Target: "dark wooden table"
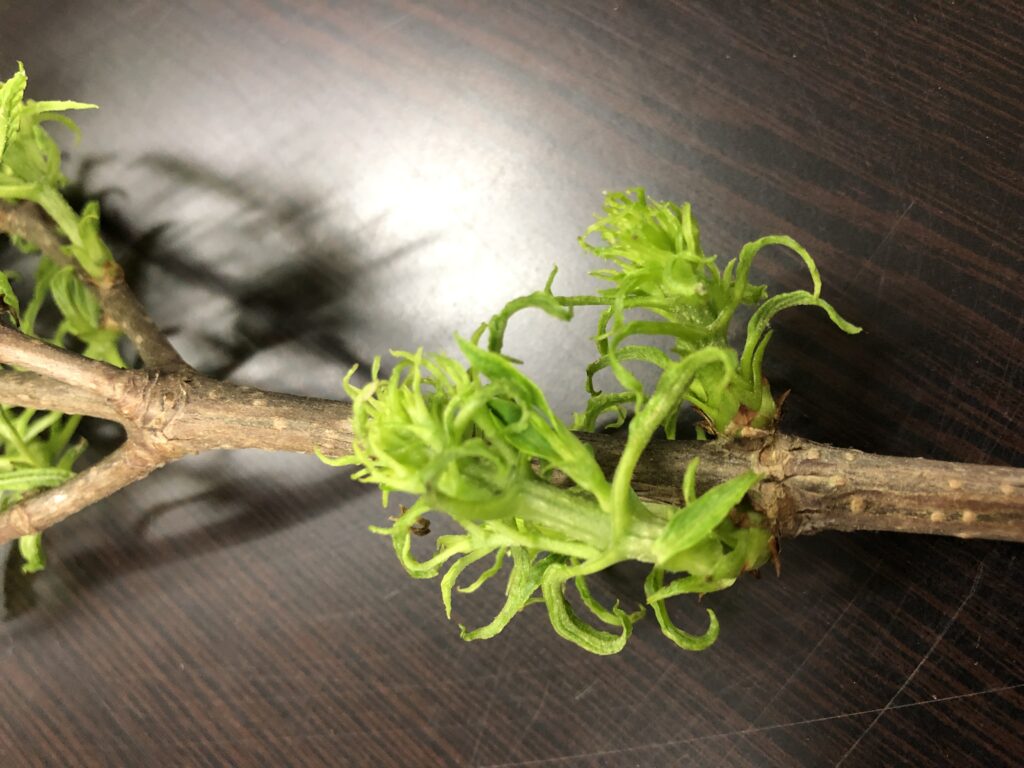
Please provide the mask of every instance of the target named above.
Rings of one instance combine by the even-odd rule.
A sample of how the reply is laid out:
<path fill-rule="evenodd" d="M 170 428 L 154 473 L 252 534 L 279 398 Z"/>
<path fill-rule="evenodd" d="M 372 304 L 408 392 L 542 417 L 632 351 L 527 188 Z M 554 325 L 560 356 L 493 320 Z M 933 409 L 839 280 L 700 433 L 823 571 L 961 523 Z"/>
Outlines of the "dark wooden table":
<path fill-rule="evenodd" d="M 343 370 L 391 347 L 445 347 L 512 296 L 538 288 L 555 262 L 563 292 L 589 283 L 575 240 L 600 205 L 600 191 L 644 183 L 655 196 L 695 202 L 707 248 L 727 256 L 761 233 L 791 233 L 816 255 L 830 300 L 867 331 L 845 338 L 813 310 L 780 316 L 768 371 L 778 388 L 792 387 L 784 428 L 811 438 L 888 454 L 1020 465 L 1024 456 L 1022 315 L 1024 232 L 1024 15 L 1016 2 L 659 3 L 624 0 L 531 3 L 51 2 L 0 2 L 0 66 L 6 74 L 23 58 L 36 98 L 78 98 L 103 105 L 85 116 L 70 172 L 82 193 L 103 197 L 106 230 L 154 314 L 193 364 L 233 379 L 296 392 L 340 397 Z M 752 579 L 709 599 L 724 628 L 712 651 L 680 652 L 647 620 L 620 656 L 593 658 L 555 636 L 541 608 L 529 609 L 495 640 L 467 645 L 443 615 L 436 583 L 408 580 L 385 542 L 365 530 L 385 517 L 376 494 L 306 456 L 216 455 L 173 466 L 48 534 L 50 568 L 31 579 L 8 568 L 8 619 L 0 627 L 0 762 L 2 766 L 760 766 L 1005 766 L 1024 762 L 1023 550 L 1010 544 L 877 534 L 827 535 L 785 543 L 782 578 Z M 516 324 L 509 342 L 566 414 L 579 405 L 589 329 L 531 317 Z M 796 260 L 777 254 L 758 263 L 756 276 L 782 291 L 806 282 Z M 623 567 L 601 577 L 602 589 L 636 596 L 643 571 Z M 457 601 L 459 622 L 487 621 L 496 596 Z M 700 626 L 702 609 L 681 601 L 676 619 Z"/>

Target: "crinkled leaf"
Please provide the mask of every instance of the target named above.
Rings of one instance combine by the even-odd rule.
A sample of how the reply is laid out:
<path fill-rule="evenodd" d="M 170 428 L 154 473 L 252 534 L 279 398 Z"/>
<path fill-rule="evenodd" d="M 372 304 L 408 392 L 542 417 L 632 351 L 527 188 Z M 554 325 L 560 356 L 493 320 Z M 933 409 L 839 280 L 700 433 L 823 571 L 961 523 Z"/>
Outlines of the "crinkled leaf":
<path fill-rule="evenodd" d="M 460 632 L 462 639 L 469 641 L 491 638 L 500 632 L 518 612 L 526 606 L 538 588 L 546 569 L 551 562 L 551 558 L 543 558 L 534 563 L 532 555 L 523 547 L 512 547 L 511 551 L 513 564 L 506 587 L 506 600 L 502 608 L 492 621 L 482 627 L 472 630 L 460 625 Z"/>
<path fill-rule="evenodd" d="M 446 617 L 451 619 L 452 603 L 452 590 L 456 586 L 458 578 L 464 570 L 474 563 L 492 553 L 490 549 L 480 549 L 461 557 L 452 564 L 442 579 L 440 585 Z"/>
<path fill-rule="evenodd" d="M 706 649 L 715 642 L 719 633 L 719 624 L 716 614 L 711 609 L 707 610 L 709 625 L 707 631 L 702 635 L 695 635 L 679 629 L 670 619 L 667 606 L 664 600 L 655 600 L 651 603 L 654 614 L 663 634 L 683 650 L 697 651 Z M 650 601 L 650 595 L 655 595 L 661 590 L 664 572 L 654 567 L 645 582 L 645 591 Z"/>
<path fill-rule="evenodd" d="M 544 289 L 511 301 L 484 326 L 488 332 L 488 349 L 493 352 L 501 352 L 503 347 L 505 330 L 509 321 L 513 315 L 527 308 L 537 308 L 552 316 L 565 321 L 571 320 L 573 316 L 572 307 L 563 305 L 553 294 L 552 289 L 553 281 L 558 271 L 556 266 L 550 274 Z M 476 342 L 477 338 L 472 339 Z"/>
<path fill-rule="evenodd" d="M 610 611 L 602 611 L 602 620 L 620 628 L 619 634 L 610 633 L 593 627 L 578 616 L 565 598 L 564 589 L 566 581 L 563 569 L 554 567 L 545 574 L 542 585 L 542 592 L 552 626 L 559 635 L 589 652 L 599 655 L 609 655 L 621 651 L 631 635 L 633 622 L 632 616 L 616 606 Z"/>
<path fill-rule="evenodd" d="M 470 584 L 464 587 L 458 587 L 458 591 L 464 594 L 470 594 L 477 591 L 480 587 L 501 571 L 507 550 L 504 546 L 497 550 L 492 566 L 486 569 Z"/>
<path fill-rule="evenodd" d="M 2 162 L 7 147 L 20 129 L 21 115 L 23 108 L 23 97 L 27 82 L 27 77 L 23 64 L 19 62 L 17 71 L 12 77 L 0 84 L 0 162 Z"/>
<path fill-rule="evenodd" d="M 735 584 L 735 578 L 713 579 L 697 576 L 688 576 L 675 579 L 668 584 L 647 595 L 647 601 L 652 604 L 682 594 L 705 594 L 725 589 Z"/>

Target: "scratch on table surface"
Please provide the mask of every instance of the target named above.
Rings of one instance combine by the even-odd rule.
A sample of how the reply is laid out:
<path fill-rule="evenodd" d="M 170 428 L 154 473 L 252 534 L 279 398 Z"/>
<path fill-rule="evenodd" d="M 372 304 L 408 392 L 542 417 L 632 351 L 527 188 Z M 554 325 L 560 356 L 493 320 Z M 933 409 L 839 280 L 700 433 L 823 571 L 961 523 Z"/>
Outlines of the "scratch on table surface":
<path fill-rule="evenodd" d="M 409 733 L 408 724 L 399 726 L 367 729 L 363 724 L 345 728 L 315 729 L 307 733 L 295 733 L 293 727 L 286 733 L 264 732 L 257 735 L 243 734 L 212 737 L 159 739 L 157 743 L 164 747 L 182 746 L 197 747 L 211 747 L 219 745 L 265 745 L 269 743 L 295 745 L 314 740 L 322 741 L 326 735 L 347 745 L 351 743 L 350 736 L 371 736 L 382 739 L 395 734 Z M 518 768 L 528 766 L 553 765 L 575 759 L 597 757 L 670 747 L 766 732 L 859 716 L 875 714 L 882 710 L 874 709 L 759 727 L 623 748 L 480 766 L 476 768 Z M 890 707 L 890 711 L 926 706 L 1024 688 L 1024 680 L 1014 684 L 917 702 L 911 702 Z M 124 747 L 123 743 L 111 741 L 106 743 L 90 743 L 88 749 L 101 753 L 120 754 Z"/>
<path fill-rule="evenodd" d="M 851 279 L 856 279 L 885 247 L 889 242 L 901 224 L 916 204 L 916 200 L 912 199 L 904 208 L 886 232 L 875 248 L 868 256 L 861 260 L 859 265 Z M 878 288 L 879 294 L 884 286 L 886 278 L 886 271 L 882 269 Z"/>
<path fill-rule="evenodd" d="M 871 260 L 881 251 L 890 240 L 900 225 L 917 202 L 913 198 L 910 203 L 906 206 L 886 233 L 868 260 Z"/>
<path fill-rule="evenodd" d="M 365 33 L 355 39 L 354 41 L 364 45 L 374 41 L 386 33 L 390 32 L 407 22 L 410 17 L 410 13 L 403 12 L 398 14 L 390 20 L 369 28 Z"/>
<path fill-rule="evenodd" d="M 614 749 L 577 753 L 546 758 L 540 758 L 478 766 L 475 768 L 524 768 L 528 766 L 552 765 L 582 758 L 595 758 L 654 749 L 661 749 L 736 737 L 745 737 L 762 733 L 862 716 L 877 715 L 885 711 L 893 711 L 941 704 L 947 702 L 1016 690 L 1024 688 L 1024 681 L 998 687 L 932 699 L 873 709 L 857 711 L 771 725 L 754 727 L 687 738 Z"/>
<path fill-rule="evenodd" d="M 796 668 L 787 678 L 771 698 L 761 709 L 755 717 L 752 723 L 752 727 L 758 727 L 758 722 L 771 707 L 785 692 L 809 661 L 815 656 L 819 649 L 835 628 L 843 619 L 861 596 L 868 588 L 881 566 L 882 560 L 876 560 L 872 571 L 864 580 L 860 587 L 850 599 L 837 617 L 833 620 L 814 646 L 804 657 Z M 733 744 L 717 763 L 715 767 L 728 765 L 728 761 L 736 748 Z"/>
<path fill-rule="evenodd" d="M 575 695 L 573 698 L 573 701 L 578 701 L 582 699 L 589 691 L 593 689 L 597 682 L 596 680 L 592 681 Z"/>
<path fill-rule="evenodd" d="M 976 592 L 984 572 L 984 559 L 979 565 L 970 589 L 953 614 L 947 621 L 927 651 L 921 659 L 884 707 L 880 709 L 864 730 L 836 763 L 834 768 L 839 768 L 884 715 L 888 711 L 895 709 L 894 704 L 897 699 L 904 691 L 933 653 L 957 620 L 964 608 Z"/>
<path fill-rule="evenodd" d="M 487 727 L 489 715 L 498 696 L 498 691 L 506 675 L 505 665 L 512 650 L 512 644 L 509 642 L 497 666 L 499 671 L 487 700 L 481 717 L 480 726 L 475 739 L 469 760 L 470 765 L 474 764 Z"/>
<path fill-rule="evenodd" d="M 892 625 L 899 617 L 907 600 L 914 590 L 914 586 L 909 586 L 904 589 L 901 597 L 895 608 L 891 611 L 887 611 L 887 622 L 883 628 L 885 632 L 879 632 L 874 644 L 871 647 L 867 654 L 867 658 L 874 658 L 882 644 L 886 641 L 886 633 Z"/>
<path fill-rule="evenodd" d="M 639 699 L 633 703 L 629 705 L 627 709 L 630 713 L 630 717 L 624 727 L 628 730 L 630 724 L 637 714 L 636 710 L 640 708 L 650 697 L 655 690 L 659 688 L 669 673 L 677 667 L 679 656 L 677 653 L 671 661 L 666 664 L 664 668 L 649 686 Z"/>
<path fill-rule="evenodd" d="M 827 629 L 810 651 L 802 660 L 795 670 L 791 673 L 762 710 L 758 717 L 764 714 L 778 698 L 782 696 L 792 682 L 799 674 L 806 665 L 810 659 L 814 657 L 819 649 L 835 628 L 843 619 L 853 606 L 864 591 L 874 574 L 874 571 L 849 601 L 840 613 L 829 625 Z"/>
<path fill-rule="evenodd" d="M 532 716 L 522 730 L 519 737 L 516 741 L 516 748 L 525 741 L 526 737 L 539 717 L 545 706 L 550 688 L 551 684 L 551 678 L 548 678 L 546 682 L 539 702 Z"/>

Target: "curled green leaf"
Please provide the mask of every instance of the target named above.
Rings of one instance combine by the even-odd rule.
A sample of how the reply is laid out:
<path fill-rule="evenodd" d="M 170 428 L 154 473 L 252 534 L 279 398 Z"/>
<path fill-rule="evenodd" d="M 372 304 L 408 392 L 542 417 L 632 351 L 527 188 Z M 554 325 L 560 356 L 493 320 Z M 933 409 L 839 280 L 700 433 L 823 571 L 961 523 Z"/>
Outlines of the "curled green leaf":
<path fill-rule="evenodd" d="M 662 588 L 664 572 L 660 569 L 654 567 L 645 582 L 645 591 L 652 606 L 652 610 L 663 634 L 680 648 L 691 651 L 699 651 L 710 647 L 717 639 L 720 629 L 717 617 L 713 610 L 707 609 L 709 625 L 705 633 L 701 635 L 692 634 L 680 629 L 671 621 L 666 603 L 663 599 L 652 599 L 651 595 L 657 595 Z"/>
<path fill-rule="evenodd" d="M 19 62 L 17 71 L 12 77 L 0 84 L 0 162 L 4 159 L 5 151 L 20 129 L 20 121 L 23 108 L 23 97 L 27 84 L 27 77 L 23 64 Z"/>
<path fill-rule="evenodd" d="M 564 591 L 566 583 L 570 577 L 571 571 L 563 566 L 556 566 L 548 569 L 542 583 L 542 592 L 552 626 L 559 635 L 586 650 L 597 655 L 609 655 L 621 651 L 630 637 L 634 621 L 632 616 L 616 606 L 611 611 L 601 610 L 601 620 L 618 627 L 621 631 L 617 634 L 598 629 L 579 618 L 565 597 Z"/>
<path fill-rule="evenodd" d="M 744 498 L 760 478 L 750 471 L 697 495 L 697 461 L 691 462 L 680 479 L 683 507 L 643 502 L 634 486 L 634 474 L 649 444 L 660 435 L 674 440 L 677 423 L 687 407 L 698 410 L 698 439 L 772 428 L 778 410 L 762 368 L 774 314 L 804 304 L 822 308 L 843 331 L 856 332 L 822 297 L 819 270 L 807 251 L 787 236 L 770 236 L 751 242 L 723 267 L 704 252 L 691 206 L 651 200 L 640 187 L 606 196 L 603 214 L 581 239 L 583 248 L 606 263 L 593 273 L 606 287 L 588 294 L 561 297 L 552 291 L 554 271 L 542 290 L 514 299 L 467 338 L 455 337 L 465 362 L 444 355 L 394 351 L 390 373 L 375 359 L 368 383 L 356 387 L 351 370 L 342 383 L 354 406 L 352 455 L 323 460 L 356 467 L 352 478 L 379 485 L 385 505 L 392 490 L 417 495 L 417 503 L 387 527 L 372 530 L 390 536 L 400 563 L 416 578 L 441 577 L 442 604 L 450 618 L 454 591 L 466 570 L 489 556 L 495 559 L 462 593 L 473 593 L 503 570 L 507 553 L 511 559 L 502 607 L 492 621 L 476 629 L 459 628 L 467 641 L 492 637 L 528 606 L 543 602 L 555 633 L 594 654 L 616 653 L 624 647 L 645 610 L 603 605 L 592 596 L 589 579 L 613 564 L 632 559 L 652 565 L 644 596 L 664 634 L 681 648 L 698 651 L 714 643 L 720 629 L 711 610 L 704 634 L 689 633 L 672 624 L 665 601 L 681 595 L 710 593 L 727 588 L 770 558 L 771 531 Z M 503 349 L 509 321 L 531 307 L 566 321 L 580 305 L 600 308 L 595 338 L 598 357 L 585 371 L 586 406 L 574 417 L 574 428 L 593 432 L 611 415 L 613 428 L 628 422 L 627 442 L 609 479 L 587 446 L 559 420 L 540 388 Z M 804 261 L 812 288 L 769 297 L 767 287 L 750 283 L 754 258 L 767 246 L 789 247 Z M 412 526 L 427 510 L 446 514 L 464 532 L 438 537 L 435 554 L 421 561 L 412 557 Z M 729 325 L 744 305 L 751 314 L 741 354 L 728 343 Z M 579 614 L 565 593 L 573 584 L 584 609 Z"/>
<path fill-rule="evenodd" d="M 22 572 L 26 574 L 31 574 L 44 570 L 46 565 L 46 559 L 42 547 L 42 538 L 41 534 L 37 533 L 20 537 L 18 540 L 19 553 L 24 561 L 21 568 Z"/>

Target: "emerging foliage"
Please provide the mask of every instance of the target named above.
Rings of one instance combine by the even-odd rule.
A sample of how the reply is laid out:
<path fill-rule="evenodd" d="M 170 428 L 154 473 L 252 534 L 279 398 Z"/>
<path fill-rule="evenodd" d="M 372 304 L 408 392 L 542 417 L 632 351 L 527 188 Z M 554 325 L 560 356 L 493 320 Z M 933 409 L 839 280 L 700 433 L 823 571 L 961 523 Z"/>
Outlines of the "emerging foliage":
<path fill-rule="evenodd" d="M 557 296 L 552 289 L 554 271 L 544 289 L 512 301 L 459 346 L 465 363 L 443 355 L 395 352 L 396 365 L 385 378 L 376 359 L 367 385 L 343 384 L 354 404 L 354 453 L 325 462 L 358 466 L 354 478 L 381 486 L 386 504 L 391 490 L 419 497 L 387 527 L 371 529 L 390 537 L 400 562 L 414 578 L 441 577 L 442 602 L 450 617 L 454 592 L 472 593 L 507 569 L 504 605 L 489 624 L 460 630 L 467 641 L 492 637 L 526 606 L 543 602 L 555 632 L 589 651 L 604 654 L 621 651 L 646 609 L 603 605 L 593 596 L 586 578 L 623 560 L 649 564 L 644 596 L 664 634 L 683 649 L 700 650 L 714 642 L 720 628 L 712 610 L 704 633 L 688 633 L 671 622 L 665 600 L 684 593 L 702 594 L 724 589 L 768 559 L 771 531 L 743 499 L 760 478 L 750 471 L 697 495 L 696 461 L 683 474 L 681 506 L 642 502 L 632 487 L 634 472 L 648 444 L 660 430 L 673 439 L 682 409 L 692 405 L 704 418 L 697 437 L 729 437 L 773 427 L 778 407 L 761 370 L 773 315 L 791 306 L 819 306 L 844 332 L 859 332 L 820 297 L 821 283 L 812 258 L 788 236 L 770 236 L 748 244 L 723 267 L 703 252 L 690 206 L 648 200 L 641 188 L 606 196 L 604 213 L 580 240 L 584 248 L 607 264 L 591 274 L 609 285 L 590 296 Z M 107 326 L 88 281 L 104 281 L 113 258 L 99 235 L 99 209 L 93 201 L 77 212 L 64 199 L 60 150 L 44 125 L 53 121 L 78 132 L 63 111 L 94 108 L 77 102 L 25 100 L 26 74 L 20 69 L 0 86 L 0 200 L 40 205 L 68 241 L 62 255 L 41 256 L 34 282 L 28 286 L 11 272 L 0 271 L 0 318 L 24 332 L 120 366 L 119 332 Z M 629 420 L 627 441 L 615 471 L 607 478 L 589 450 L 555 414 L 538 386 L 501 352 L 508 321 L 521 310 L 534 307 L 568 322 L 576 306 L 602 306 L 596 335 L 597 357 L 585 372 L 586 406 L 574 419 L 573 429 L 593 432 L 612 413 L 615 427 Z M 84 445 L 72 442 L 80 417 L 0 405 L 0 513 L 26 495 L 66 481 Z M 767 245 L 788 246 L 805 261 L 812 287 L 769 297 L 765 287 L 748 282 L 753 258 Z M 424 514 L 445 512 L 463 531 L 438 537 L 436 553 L 422 561 L 412 556 L 412 536 L 425 533 Z M 743 305 L 752 310 L 741 349 L 733 349 L 726 340 L 733 317 Z M 28 572 L 44 567 L 38 535 L 19 541 Z M 632 365 L 652 366 L 658 375 L 653 386 L 645 386 Z M 594 377 L 607 369 L 613 387 L 598 391 Z M 465 587 L 458 582 L 473 567 L 479 572 Z M 13 237 L 14 245 L 29 253 L 32 246 Z"/>
<path fill-rule="evenodd" d="M 631 486 L 635 467 L 659 429 L 673 439 L 681 410 L 692 404 L 704 417 L 697 436 L 730 436 L 773 426 L 778 408 L 761 370 L 772 316 L 797 304 L 820 307 L 844 332 L 859 332 L 820 297 L 820 278 L 811 256 L 791 238 L 773 235 L 748 244 L 722 268 L 703 252 L 690 206 L 650 201 L 640 188 L 606 195 L 604 215 L 580 238 L 584 248 L 608 263 L 592 275 L 612 285 L 589 296 L 556 296 L 550 279 L 543 290 L 511 301 L 469 339 L 456 338 L 465 363 L 440 354 L 392 352 L 397 361 L 390 375 L 382 378 L 377 358 L 368 385 L 356 387 L 347 376 L 344 387 L 353 401 L 355 441 L 352 454 L 325 462 L 359 467 L 353 477 L 382 488 L 385 506 L 392 490 L 419 497 L 390 527 L 371 530 L 391 537 L 400 562 L 414 578 L 440 576 L 444 609 L 450 617 L 453 591 L 472 592 L 508 567 L 504 605 L 490 624 L 460 631 L 466 640 L 492 638 L 525 606 L 543 601 L 555 632 L 590 652 L 604 654 L 621 651 L 644 610 L 601 605 L 590 592 L 586 577 L 626 559 L 651 565 L 644 593 L 664 634 L 682 648 L 699 651 L 715 641 L 720 626 L 712 610 L 706 631 L 694 635 L 675 626 L 667 613 L 666 598 L 685 593 L 703 594 L 730 587 L 743 572 L 756 569 L 769 559 L 771 532 L 743 498 L 760 478 L 751 471 L 697 495 L 695 461 L 682 477 L 683 506 L 644 503 Z M 570 321 L 575 306 L 603 306 L 596 333 L 597 358 L 586 370 L 587 407 L 574 420 L 576 430 L 595 431 L 605 413 L 615 412 L 618 427 L 632 411 L 625 447 L 611 479 L 606 477 L 588 448 L 556 417 L 538 386 L 502 353 L 505 329 L 512 315 L 531 307 Z M 804 259 L 813 287 L 769 297 L 765 287 L 748 283 L 753 258 L 767 245 L 786 245 Z M 463 534 L 438 536 L 436 554 L 421 562 L 412 556 L 412 536 L 423 531 L 423 515 L 432 511 L 444 512 L 463 528 Z M 726 342 L 730 321 L 743 304 L 752 308 L 744 345 L 738 352 Z M 647 388 L 626 363 L 648 364 L 659 372 L 655 385 Z M 616 386 L 612 392 L 595 389 L 595 374 L 609 368 Z M 490 563 L 468 586 L 456 587 L 464 572 L 481 562 Z M 567 595 L 571 588 L 590 621 L 579 614 Z M 635 337 L 667 338 L 668 344 L 642 344 Z M 556 472 L 571 481 L 569 486 L 550 482 Z"/>
<path fill-rule="evenodd" d="M 77 133 L 76 125 L 61 112 L 95 108 L 91 105 L 67 101 L 36 101 L 23 99 L 28 79 L 21 64 L 18 71 L 0 86 L 0 200 L 37 203 L 56 223 L 67 240 L 66 260 L 59 264 L 41 255 L 33 284 L 24 286 L 22 302 L 17 293 L 22 283 L 13 272 L 0 271 L 0 307 L 12 325 L 28 335 L 40 337 L 53 344 L 75 348 L 85 356 L 123 367 L 118 347 L 120 331 L 105 326 L 98 301 L 82 277 L 100 278 L 112 257 L 99 235 L 99 206 L 93 201 L 77 214 L 61 193 L 67 181 L 61 172 L 60 149 L 43 124 L 56 122 Z M 0 405 L 0 513 L 26 495 L 61 483 L 71 475 L 73 464 L 84 449 L 84 441 L 72 442 L 81 417 Z M 38 571 L 44 564 L 39 534 L 21 538 L 19 545 L 26 572 Z M 49 308 L 55 319 L 47 333 L 40 329 L 40 317 Z M 13 238 L 15 246 L 29 253 L 32 246 Z"/>
<path fill-rule="evenodd" d="M 642 188 L 606 195 L 603 216 L 579 239 L 584 249 L 609 263 L 607 268 L 591 271 L 592 275 L 612 284 L 592 297 L 570 297 L 566 302 L 604 306 L 596 336 L 598 357 L 587 369 L 588 406 L 577 422 L 577 428 L 592 429 L 601 415 L 613 409 L 623 419 L 625 402 L 641 408 L 646 396 L 640 381 L 623 363 L 635 360 L 664 370 L 671 360 L 702 348 L 730 349 L 726 336 L 736 311 L 743 306 L 754 308 L 733 374 L 726 388 L 710 391 L 716 380 L 699 374 L 680 397 L 703 413 L 708 431 L 729 435 L 745 427 L 764 428 L 773 424 L 777 407 L 760 367 L 771 335 L 769 321 L 785 308 L 802 305 L 821 307 L 839 328 L 851 334 L 861 330 L 841 318 L 829 303 L 820 298 L 821 280 L 813 260 L 804 248 L 787 235 L 766 236 L 749 243 L 720 270 L 716 257 L 705 255 L 690 204 L 650 201 Z M 749 283 L 752 261 L 766 246 L 782 245 L 797 253 L 806 266 L 812 283 L 811 290 L 797 290 L 769 297 L 766 286 Z M 594 374 L 610 367 L 619 388 L 608 394 L 594 389 Z M 657 346 L 626 343 L 635 336 L 661 336 L 671 342 L 670 354 Z M 664 426 L 671 437 L 675 426 L 676 414 L 672 412 Z M 601 243 L 593 245 L 588 238 L 597 234 Z M 635 317 L 637 309 L 646 315 Z"/>

